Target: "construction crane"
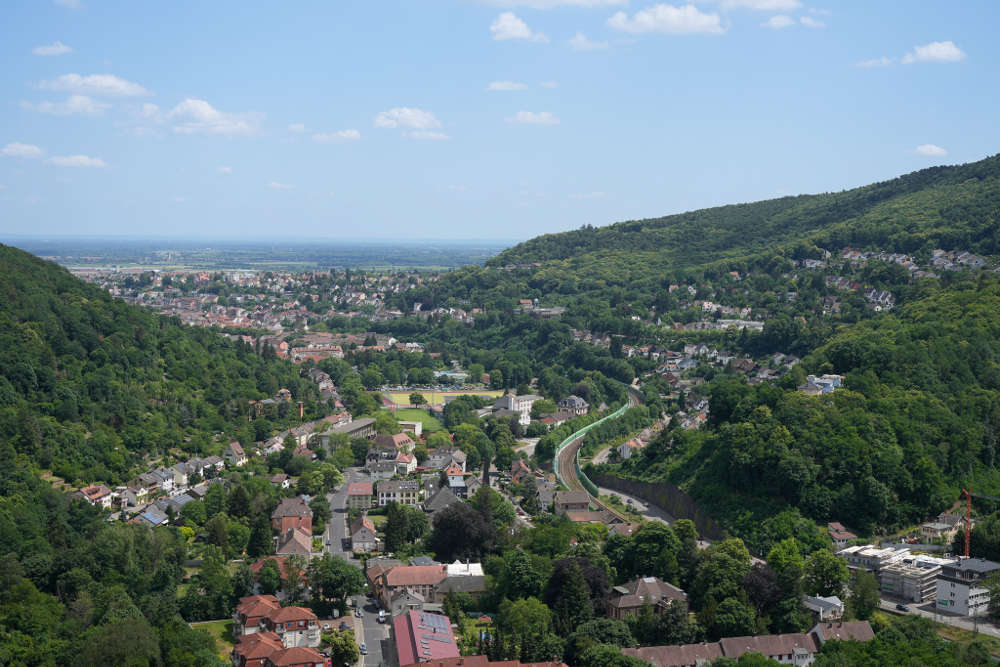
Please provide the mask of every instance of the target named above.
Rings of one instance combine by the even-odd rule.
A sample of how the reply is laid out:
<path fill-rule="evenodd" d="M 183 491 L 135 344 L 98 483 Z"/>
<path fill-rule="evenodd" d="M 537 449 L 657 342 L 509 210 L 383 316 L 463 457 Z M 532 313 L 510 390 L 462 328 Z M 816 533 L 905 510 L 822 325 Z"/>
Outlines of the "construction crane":
<path fill-rule="evenodd" d="M 970 552 L 971 520 L 972 496 L 983 499 L 1000 503 L 1000 498 L 995 497 L 983 494 L 974 493 L 968 489 L 963 489 L 960 495 L 966 498 L 966 512 L 964 536 L 964 554 L 965 558 L 970 558 Z"/>

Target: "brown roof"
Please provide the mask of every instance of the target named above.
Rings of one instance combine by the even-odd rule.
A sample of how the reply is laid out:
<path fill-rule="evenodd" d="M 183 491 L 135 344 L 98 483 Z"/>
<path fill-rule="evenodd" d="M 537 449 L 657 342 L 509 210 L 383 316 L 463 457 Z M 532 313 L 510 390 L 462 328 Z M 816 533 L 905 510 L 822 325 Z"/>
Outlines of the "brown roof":
<path fill-rule="evenodd" d="M 617 608 L 635 608 L 643 606 L 647 602 L 654 605 L 662 601 L 667 602 L 673 600 L 686 601 L 687 597 L 686 593 L 677 587 L 656 577 L 640 577 L 622 586 L 616 586 L 612 589 L 609 604 Z"/>
<path fill-rule="evenodd" d="M 582 523 L 599 523 L 604 522 L 607 517 L 606 513 L 602 511 L 582 511 L 568 510 L 565 514 L 570 521 Z"/>
<path fill-rule="evenodd" d="M 309 555 L 312 551 L 312 542 L 311 537 L 296 529 L 289 529 L 279 540 L 279 546 L 275 553 L 282 554 L 294 554 Z"/>
<path fill-rule="evenodd" d="M 787 634 L 751 636 L 724 638 L 719 641 L 724 655 L 728 658 L 737 659 L 744 653 L 750 652 L 759 653 L 768 657 L 792 654 L 795 649 L 802 649 L 811 653 L 816 653 L 819 649 L 818 641 L 812 634 L 798 633 L 791 633 Z"/>
<path fill-rule="evenodd" d="M 284 623 L 302 620 L 307 620 L 316 621 L 317 617 L 312 611 L 306 608 L 294 606 L 289 606 L 275 610 L 268 616 L 269 620 L 275 623 Z"/>
<path fill-rule="evenodd" d="M 232 441 L 228 446 L 236 456 L 245 456 L 245 453 L 241 445 L 238 441 Z"/>
<path fill-rule="evenodd" d="M 590 495 L 585 491 L 557 491 L 555 498 L 556 505 L 565 504 L 590 503 Z"/>
<path fill-rule="evenodd" d="M 874 638 L 874 634 L 869 621 L 856 621 L 852 622 L 839 622 L 821 623 L 814 627 L 813 632 L 821 643 L 830 640 L 839 640 L 846 641 L 851 640 L 864 641 L 868 641 Z"/>
<path fill-rule="evenodd" d="M 383 574 L 394 568 L 402 565 L 402 561 L 394 559 L 377 559 L 367 561 L 367 567 L 365 574 L 370 583 L 374 584 Z"/>
<path fill-rule="evenodd" d="M 348 484 L 347 492 L 348 496 L 373 496 L 373 486 L 372 482 L 352 482 Z"/>
<path fill-rule="evenodd" d="M 277 651 L 267 658 L 269 664 L 278 667 L 283 667 L 295 665 L 308 664 L 316 665 L 319 664 L 325 665 L 327 661 L 325 657 L 315 649 L 306 647 L 295 647 Z"/>
<path fill-rule="evenodd" d="M 350 530 L 352 535 L 356 533 L 363 528 L 368 529 L 374 537 L 377 531 L 373 523 L 367 515 L 362 515 L 352 523 Z"/>
<path fill-rule="evenodd" d="M 625 655 L 635 657 L 650 662 L 658 667 L 680 667 L 697 664 L 699 660 L 708 661 L 713 661 L 724 656 L 719 643 L 709 643 L 707 644 L 693 644 L 674 646 L 658 646 L 638 648 L 624 648 L 621 652 Z"/>
<path fill-rule="evenodd" d="M 283 644 L 278 635 L 272 632 L 260 632 L 242 636 L 232 651 L 237 655 L 242 657 L 244 661 L 257 660 L 268 657 L 275 652 L 284 648 Z"/>
<path fill-rule="evenodd" d="M 386 585 L 392 587 L 419 585 L 436 585 L 442 582 L 446 577 L 446 565 L 431 565 L 429 566 L 400 566 L 392 568 L 385 574 Z"/>
<path fill-rule="evenodd" d="M 284 517 L 295 517 L 312 518 L 313 513 L 306 502 L 300 495 L 294 498 L 284 498 L 272 514 L 272 519 L 280 519 Z"/>

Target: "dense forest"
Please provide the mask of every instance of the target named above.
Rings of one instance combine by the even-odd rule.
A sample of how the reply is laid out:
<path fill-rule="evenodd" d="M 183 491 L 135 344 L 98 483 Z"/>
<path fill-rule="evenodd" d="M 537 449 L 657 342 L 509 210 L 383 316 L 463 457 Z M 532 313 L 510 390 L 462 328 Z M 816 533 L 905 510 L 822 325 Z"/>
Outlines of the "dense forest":
<path fill-rule="evenodd" d="M 123 483 L 139 456 L 163 454 L 173 447 L 195 455 L 218 454 L 224 445 L 210 437 L 231 427 L 234 417 L 246 414 L 247 401 L 271 397 L 282 387 L 304 402 L 307 414 L 318 417 L 324 414 L 315 385 L 301 376 L 297 367 L 226 339 L 211 330 L 184 327 L 178 322 L 128 305 L 70 275 L 67 271 L 12 247 L 0 246 L 0 436 L 35 465 L 66 479 Z M 292 405 L 287 404 L 275 420 L 289 422 Z"/>

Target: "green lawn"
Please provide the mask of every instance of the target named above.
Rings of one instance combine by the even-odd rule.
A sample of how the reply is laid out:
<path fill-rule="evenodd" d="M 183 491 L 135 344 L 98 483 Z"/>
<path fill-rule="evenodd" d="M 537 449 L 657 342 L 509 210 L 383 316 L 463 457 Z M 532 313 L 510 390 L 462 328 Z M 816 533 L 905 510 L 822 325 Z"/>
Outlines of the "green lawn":
<path fill-rule="evenodd" d="M 503 396 L 503 391 L 497 390 L 483 389 L 481 390 L 439 391 L 419 391 L 424 397 L 428 404 L 437 405 L 444 405 L 446 396 L 476 395 L 498 397 Z M 409 404 L 409 397 L 412 392 L 400 391 L 395 391 L 391 392 L 385 392 L 389 399 L 398 404 Z"/>
<path fill-rule="evenodd" d="M 220 657 L 228 662 L 234 643 L 232 638 L 233 628 L 233 620 L 217 620 L 219 621 L 198 622 L 190 624 L 193 629 L 206 631 L 216 639 L 217 652 Z"/>
<path fill-rule="evenodd" d="M 368 519 L 370 519 L 377 529 L 382 527 L 386 523 L 387 519 L 387 515 L 369 515 Z"/>
<path fill-rule="evenodd" d="M 408 409 L 400 409 L 395 412 L 395 417 L 400 421 L 418 421 L 422 423 L 424 432 L 432 433 L 442 430 L 443 426 L 436 418 L 431 416 L 426 410 L 410 408 Z"/>

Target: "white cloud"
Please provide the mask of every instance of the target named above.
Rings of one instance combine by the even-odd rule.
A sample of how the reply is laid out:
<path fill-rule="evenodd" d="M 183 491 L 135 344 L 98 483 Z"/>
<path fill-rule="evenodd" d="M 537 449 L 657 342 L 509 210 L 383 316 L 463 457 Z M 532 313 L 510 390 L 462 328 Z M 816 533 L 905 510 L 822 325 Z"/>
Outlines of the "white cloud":
<path fill-rule="evenodd" d="M 809 13 L 817 15 L 821 15 L 828 16 L 833 14 L 832 10 L 819 8 L 809 8 Z"/>
<path fill-rule="evenodd" d="M 864 68 L 885 67 L 893 65 L 897 59 L 883 56 L 884 57 L 861 61 L 856 64 L 857 67 Z"/>
<path fill-rule="evenodd" d="M 809 16 L 800 16 L 800 22 L 805 26 L 811 28 L 821 28 L 825 27 L 825 23 Z"/>
<path fill-rule="evenodd" d="M 718 13 L 702 13 L 698 8 L 690 4 L 678 7 L 665 4 L 657 4 L 635 13 L 630 19 L 625 12 L 618 12 L 606 21 L 610 27 L 633 33 L 655 33 L 674 34 L 697 33 L 720 34 L 724 32 Z"/>
<path fill-rule="evenodd" d="M 0 149 L 0 155 L 8 157 L 33 158 L 39 158 L 44 154 L 44 150 L 37 146 L 33 145 L 25 144 L 18 142 L 12 142 Z"/>
<path fill-rule="evenodd" d="M 54 156 L 47 161 L 50 163 L 62 167 L 87 168 L 103 168 L 108 165 L 100 158 L 96 158 L 83 155 L 72 155 L 70 156 Z"/>
<path fill-rule="evenodd" d="M 762 23 L 761 26 L 773 29 L 780 29 L 789 27 L 795 24 L 795 20 L 786 15 L 775 15 L 767 21 Z"/>
<path fill-rule="evenodd" d="M 441 124 L 432 112 L 422 110 L 417 108 L 403 107 L 398 107 L 377 114 L 374 123 L 375 127 L 391 129 L 396 128 L 415 130 L 428 130 L 440 128 Z"/>
<path fill-rule="evenodd" d="M 968 56 L 950 40 L 948 41 L 934 42 L 921 46 L 917 46 L 903 57 L 902 62 L 908 64 L 924 62 L 933 63 L 953 63 L 962 61 Z"/>
<path fill-rule="evenodd" d="M 63 55 L 72 52 L 72 48 L 57 40 L 57 41 L 50 45 L 44 45 L 33 48 L 32 53 L 36 55 L 47 56 L 54 56 Z"/>
<path fill-rule="evenodd" d="M 411 131 L 405 135 L 412 139 L 419 140 L 427 140 L 432 141 L 447 140 L 451 137 L 445 133 L 437 131 L 421 130 L 414 130 L 416 131 Z"/>
<path fill-rule="evenodd" d="M 64 102 L 57 102 L 45 101 L 35 104 L 24 101 L 21 102 L 21 108 L 28 110 L 46 114 L 62 116 L 78 114 L 91 115 L 102 115 L 111 105 L 83 95 L 72 95 Z"/>
<path fill-rule="evenodd" d="M 346 141 L 352 141 L 359 140 L 361 136 L 360 132 L 355 129 L 347 129 L 329 133 L 321 133 L 313 134 L 312 139 L 318 143 L 330 143 Z"/>
<path fill-rule="evenodd" d="M 110 74 L 96 74 L 84 76 L 72 73 L 63 75 L 51 81 L 43 81 L 38 84 L 38 88 L 85 95 L 120 97 L 147 96 L 152 94 L 140 85 Z"/>
<path fill-rule="evenodd" d="M 490 31 L 493 35 L 493 39 L 498 41 L 509 40 L 525 40 L 537 42 L 548 42 L 548 37 L 542 33 L 538 33 L 531 30 L 526 23 L 512 12 L 504 12 L 499 15 L 490 26 Z"/>
<path fill-rule="evenodd" d="M 934 144 L 924 144 L 916 147 L 915 151 L 917 154 L 928 157 L 941 157 L 947 155 L 947 150 Z"/>
<path fill-rule="evenodd" d="M 555 115 L 550 112 L 540 112 L 520 111 L 505 120 L 510 123 L 536 125 L 556 125 L 560 124 L 560 120 Z"/>
<path fill-rule="evenodd" d="M 525 90 L 529 87 L 525 84 L 520 82 L 506 81 L 494 81 L 489 84 L 487 88 L 488 91 L 518 91 Z"/>
<path fill-rule="evenodd" d="M 579 193 L 571 195 L 571 198 L 576 199 L 594 199 L 603 198 L 605 195 L 605 193 L 601 191 L 593 191 L 595 192 Z"/>
<path fill-rule="evenodd" d="M 306 130 L 305 125 L 301 123 L 294 123 L 288 125 L 288 131 L 295 133 L 304 133 Z"/>
<path fill-rule="evenodd" d="M 774 11 L 783 12 L 796 10 L 802 6 L 801 0 L 723 0 L 722 4 L 725 9 L 730 9 L 739 8 L 760 11 Z"/>
<path fill-rule="evenodd" d="M 546 88 L 553 89 L 558 87 L 558 82 L 554 81 L 544 81 L 539 84 L 541 87 Z"/>
<path fill-rule="evenodd" d="M 594 41 L 587 38 L 583 32 L 577 32 L 573 38 L 569 40 L 569 43 L 572 48 L 577 51 L 594 51 L 607 49 L 610 44 L 606 41 Z"/>
<path fill-rule="evenodd" d="M 563 6 L 592 7 L 619 6 L 628 4 L 628 0 L 486 0 L 486 4 L 501 7 L 523 7 L 542 10 L 555 8 Z"/>
<path fill-rule="evenodd" d="M 257 113 L 228 113 L 217 110 L 206 101 L 188 98 L 184 100 L 172 109 L 166 117 L 173 123 L 173 131 L 182 134 L 251 135 L 256 132 L 261 115 Z"/>
<path fill-rule="evenodd" d="M 219 166 L 217 169 L 219 173 L 228 175 L 233 173 L 233 171 L 231 167 L 227 166 Z"/>
<path fill-rule="evenodd" d="M 292 185 L 282 183 L 274 181 L 270 181 L 266 186 L 268 189 L 277 190 L 289 190 L 294 189 Z"/>

